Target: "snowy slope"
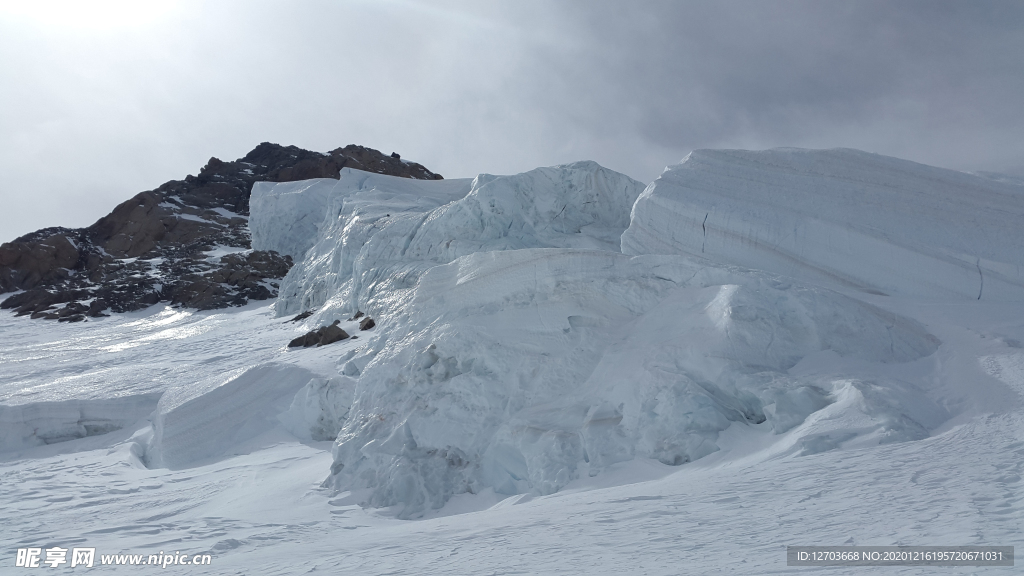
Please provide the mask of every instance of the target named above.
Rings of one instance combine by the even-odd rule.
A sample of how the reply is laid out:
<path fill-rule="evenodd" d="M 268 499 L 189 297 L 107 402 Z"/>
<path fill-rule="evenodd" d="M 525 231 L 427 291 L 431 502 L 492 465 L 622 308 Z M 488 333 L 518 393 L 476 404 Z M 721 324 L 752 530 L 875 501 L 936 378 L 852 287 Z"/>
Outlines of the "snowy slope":
<path fill-rule="evenodd" d="M 0 573 L 14 573 L 14 551 L 21 546 L 91 546 L 100 554 L 210 553 L 213 559 L 202 573 L 286 575 L 311 572 L 378 574 L 486 574 L 514 572 L 537 574 L 759 574 L 785 572 L 785 545 L 877 545 L 994 544 L 1024 546 L 1024 467 L 1020 464 L 1024 442 L 1024 307 L 983 303 L 919 305 L 909 300 L 877 300 L 918 320 L 944 342 L 936 354 L 918 362 L 895 365 L 907 380 L 917 375 L 986 403 L 923 440 L 836 449 L 805 455 L 787 448 L 806 433 L 799 427 L 778 435 L 767 426 L 736 422 L 719 436 L 720 451 L 677 468 L 644 459 L 613 464 L 597 477 L 582 476 L 554 494 L 503 497 L 490 491 L 454 497 L 445 508 L 417 521 L 396 520 L 397 510 L 360 507 L 365 491 L 339 494 L 320 486 L 332 463 L 330 443 L 301 441 L 280 428 L 220 459 L 178 470 L 143 465 L 146 427 L 0 454 L 0 548 L 4 549 Z M 276 342 L 280 323 L 264 308 L 242 312 L 255 344 Z M 807 574 L 935 574 L 936 568 L 875 569 L 801 568 Z M 1017 574 L 1018 568 L 942 568 L 942 574 Z M 89 322 L 90 335 L 114 345 L 122 342 L 115 330 Z M 207 333 L 225 341 L 242 330 L 224 321 Z M 107 355 L 107 366 L 143 369 L 131 356 Z M 34 322 L 29 325 L 36 344 L 61 340 Z M 105 566 L 96 570 L 118 574 L 139 573 L 137 566 Z M 803 375 L 822 368 L 806 362 L 795 370 Z M 821 357 L 823 367 L 834 371 L 837 363 Z M 297 353 L 319 355 L 330 348 Z M 821 426 L 825 418 L 805 425 Z"/>
<path fill-rule="evenodd" d="M 622 237 L 622 251 L 628 254 L 691 254 L 733 264 L 765 270 L 800 279 L 852 287 L 867 292 L 937 298 L 1024 300 L 1024 186 L 848 149 L 823 150 L 777 149 L 757 152 L 738 150 L 695 150 L 679 165 L 668 168 L 645 192 L 634 208 L 630 228 Z"/>
<path fill-rule="evenodd" d="M 357 346 L 358 339 L 335 345 L 335 349 L 286 350 L 287 341 L 314 327 L 309 323 L 284 323 L 272 318 L 269 305 L 252 305 L 229 312 L 196 312 L 157 306 L 149 310 L 60 327 L 60 331 L 37 327 L 11 316 L 0 317 L 0 333 L 4 342 L 0 357 L 0 451 L 19 450 L 129 428 L 160 415 L 155 422 L 159 429 L 165 412 L 201 397 L 193 406 L 234 412 L 240 420 L 224 419 L 228 429 L 249 417 L 231 406 L 241 400 L 228 397 L 211 405 L 218 388 L 239 388 L 247 403 L 253 391 L 246 372 L 260 366 L 289 365 L 307 376 L 301 385 L 315 379 L 331 384 L 331 390 L 322 390 L 322 395 L 340 393 L 334 355 L 340 350 Z M 198 452 L 220 450 L 192 442 Z M 352 321 L 342 326 L 351 332 L 359 330 Z M 316 428 L 318 415 L 312 416 L 308 426 Z M 333 424 L 334 435 L 341 426 Z"/>

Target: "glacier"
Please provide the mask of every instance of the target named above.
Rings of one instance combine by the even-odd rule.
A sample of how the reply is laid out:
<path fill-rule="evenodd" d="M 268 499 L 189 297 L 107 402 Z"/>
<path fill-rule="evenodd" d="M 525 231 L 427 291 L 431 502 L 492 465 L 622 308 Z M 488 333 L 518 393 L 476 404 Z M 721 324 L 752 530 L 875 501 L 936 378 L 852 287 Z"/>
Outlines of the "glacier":
<path fill-rule="evenodd" d="M 326 570 L 380 573 L 543 571 L 676 573 L 685 565 L 700 573 L 778 571 L 788 544 L 1021 544 L 1020 452 L 1024 442 L 1024 301 L 1020 269 L 1024 186 L 854 150 L 695 151 L 648 186 L 589 161 L 548 167 L 513 175 L 422 182 L 342 168 L 340 178 L 254 185 L 250 219 L 253 248 L 289 254 L 295 262 L 273 304 L 203 312 L 161 307 L 64 327 L 60 334 L 13 317 L 0 317 L 0 497 L 5 546 L 85 541 L 110 550 L 202 549 L 214 552 L 213 573 L 238 573 L 259 564 L 267 575 Z M 289 339 L 334 321 L 354 338 L 318 348 L 288 349 Z M 375 328 L 359 330 L 358 312 L 375 318 Z"/>
<path fill-rule="evenodd" d="M 851 380 L 841 372 L 794 378 L 787 372 L 805 358 L 824 353 L 880 364 L 911 362 L 935 353 L 939 342 L 916 322 L 822 287 L 800 284 L 791 277 L 727 265 L 687 254 L 629 255 L 620 250 L 645 222 L 640 207 L 656 190 L 588 161 L 501 177 L 482 175 L 469 182 L 419 182 L 390 177 L 346 175 L 339 181 L 263 185 L 254 191 L 253 221 L 278 222 L 272 233 L 254 227 L 254 246 L 310 246 L 284 281 L 276 309 L 278 316 L 318 307 L 313 323 L 326 324 L 361 311 L 375 317 L 380 328 L 368 343 L 338 360 L 342 375 L 352 378 L 352 404 L 336 441 L 330 485 L 337 490 L 372 489 L 366 502 L 375 506 L 401 506 L 404 518 L 442 507 L 453 495 L 490 490 L 503 494 L 552 494 L 582 475 L 597 475 L 605 466 L 636 458 L 652 458 L 672 466 L 694 461 L 718 450 L 717 436 L 733 424 L 766 425 L 780 433 L 799 425 L 808 415 L 833 403 L 837 389 L 846 386 L 879 400 L 865 403 L 870 424 L 853 435 L 883 441 L 922 438 L 950 416 L 918 387 L 895 379 Z M 915 412 L 888 397 L 895 395 L 920 408 Z"/>
<path fill-rule="evenodd" d="M 617 250 L 619 237 L 629 223 L 628 212 L 644 185 L 589 161 L 570 165 L 538 169 L 515 176 L 481 175 L 471 180 L 419 181 L 343 169 L 340 181 L 279 184 L 266 183 L 253 188 L 253 246 L 297 251 L 308 245 L 301 262 L 282 281 L 281 296 L 275 306 L 280 315 L 324 305 L 329 297 L 336 298 L 331 306 L 353 311 L 380 291 L 395 291 L 412 285 L 425 269 L 474 252 L 542 247 L 569 247 Z"/>
<path fill-rule="evenodd" d="M 1024 298 L 1024 235 L 1019 224 L 1024 220 L 1024 199 L 1021 185 L 849 149 L 821 150 L 779 149 L 763 151 L 725 150 L 695 150 L 680 164 L 669 168 L 649 186 L 634 207 L 630 229 L 621 237 L 624 254 L 687 254 L 768 271 L 811 282 L 850 287 L 865 292 L 926 298 L 992 299 L 1018 301 Z"/>

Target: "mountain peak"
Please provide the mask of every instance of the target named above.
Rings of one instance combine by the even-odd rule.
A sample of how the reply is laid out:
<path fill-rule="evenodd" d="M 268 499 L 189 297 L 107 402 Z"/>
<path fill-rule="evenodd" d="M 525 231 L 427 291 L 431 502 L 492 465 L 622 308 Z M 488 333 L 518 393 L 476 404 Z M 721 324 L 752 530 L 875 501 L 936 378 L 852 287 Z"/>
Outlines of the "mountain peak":
<path fill-rule="evenodd" d="M 37 231 L 0 246 L 0 293 L 24 290 L 0 303 L 0 307 L 37 318 L 75 321 L 102 314 L 105 309 L 122 312 L 140 309 L 161 301 L 200 309 L 219 308 L 275 297 L 277 282 L 292 265 L 291 258 L 272 251 L 252 251 L 248 225 L 249 199 L 253 183 L 260 181 L 283 182 L 320 178 L 338 178 L 342 167 L 413 179 L 437 180 L 443 177 L 418 164 L 362 146 L 350 145 L 324 153 L 264 141 L 242 158 L 228 162 L 212 156 L 197 175 L 167 182 L 154 190 L 140 192 L 85 229 L 53 227 Z"/>

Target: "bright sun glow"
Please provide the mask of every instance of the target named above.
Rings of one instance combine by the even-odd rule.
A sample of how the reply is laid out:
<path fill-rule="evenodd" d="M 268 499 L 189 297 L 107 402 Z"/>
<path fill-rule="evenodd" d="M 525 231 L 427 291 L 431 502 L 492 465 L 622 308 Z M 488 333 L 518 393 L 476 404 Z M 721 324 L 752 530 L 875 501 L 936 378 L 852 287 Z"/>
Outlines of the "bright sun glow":
<path fill-rule="evenodd" d="M 175 8 L 175 2 L 166 1 L 111 0 L 0 0 L 0 19 L 21 20 L 28 24 L 46 28 L 72 29 L 87 32 L 94 32 L 143 26 L 150 24 L 162 18 Z"/>

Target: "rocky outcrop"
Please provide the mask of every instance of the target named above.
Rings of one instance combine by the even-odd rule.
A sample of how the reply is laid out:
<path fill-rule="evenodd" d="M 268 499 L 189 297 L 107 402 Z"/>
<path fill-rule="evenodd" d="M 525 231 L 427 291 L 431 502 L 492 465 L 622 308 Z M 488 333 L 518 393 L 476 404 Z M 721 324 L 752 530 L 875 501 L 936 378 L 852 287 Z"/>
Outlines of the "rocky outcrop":
<path fill-rule="evenodd" d="M 91 226 L 82 229 L 46 228 L 0 245 L 0 293 L 23 291 L 0 302 L 0 307 L 36 318 L 72 321 L 113 312 L 136 310 L 160 302 L 202 309 L 220 308 L 276 297 L 279 281 L 292 265 L 291 258 L 271 251 L 251 251 L 248 221 L 250 188 L 257 181 L 285 182 L 313 178 L 338 178 L 343 167 L 402 177 L 422 179 L 442 179 L 422 166 L 360 146 L 350 145 L 325 154 L 264 142 L 240 159 L 229 163 L 212 157 L 197 175 L 165 183 L 157 189 L 137 194 Z"/>
<path fill-rule="evenodd" d="M 289 342 L 288 347 L 303 347 L 322 346 L 350 338 L 349 334 L 337 325 L 341 322 L 336 320 L 333 324 L 327 326 L 323 326 L 302 336 L 296 338 Z"/>
<path fill-rule="evenodd" d="M 4 292 L 19 289 L 30 289 L 47 280 L 57 277 L 66 277 L 71 269 L 75 269 L 81 255 L 75 244 L 67 236 L 75 237 L 74 231 L 57 228 L 50 228 L 36 233 L 41 239 L 35 241 L 6 243 L 0 246 L 0 291 Z"/>

